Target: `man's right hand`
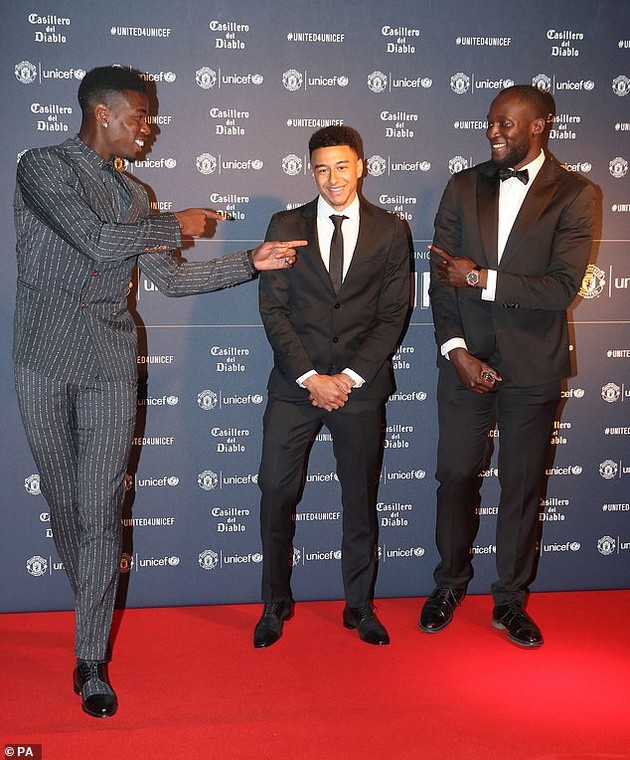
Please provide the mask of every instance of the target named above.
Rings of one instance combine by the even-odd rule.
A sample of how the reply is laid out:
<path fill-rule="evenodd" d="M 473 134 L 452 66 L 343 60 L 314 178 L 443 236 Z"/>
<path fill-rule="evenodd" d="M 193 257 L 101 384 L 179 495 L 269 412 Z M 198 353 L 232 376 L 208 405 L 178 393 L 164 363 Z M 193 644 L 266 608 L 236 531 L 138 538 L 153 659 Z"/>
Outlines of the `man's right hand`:
<path fill-rule="evenodd" d="M 456 348 L 449 351 L 448 357 L 456 371 L 460 381 L 463 386 L 472 392 L 480 395 L 494 390 L 497 382 L 501 382 L 502 379 L 498 372 L 492 368 L 486 363 L 478 359 L 472 355 L 464 348 Z"/>
<path fill-rule="evenodd" d="M 226 217 L 224 212 L 203 208 L 192 208 L 181 211 L 173 212 L 180 226 L 182 237 L 200 238 L 206 235 L 206 225 L 208 220 L 217 221 L 223 221 Z"/>
<path fill-rule="evenodd" d="M 342 374 L 333 376 L 317 374 L 309 377 L 303 381 L 303 385 L 309 392 L 312 405 L 329 412 L 343 407 L 347 401 L 350 393 L 348 380 L 347 376 Z"/>

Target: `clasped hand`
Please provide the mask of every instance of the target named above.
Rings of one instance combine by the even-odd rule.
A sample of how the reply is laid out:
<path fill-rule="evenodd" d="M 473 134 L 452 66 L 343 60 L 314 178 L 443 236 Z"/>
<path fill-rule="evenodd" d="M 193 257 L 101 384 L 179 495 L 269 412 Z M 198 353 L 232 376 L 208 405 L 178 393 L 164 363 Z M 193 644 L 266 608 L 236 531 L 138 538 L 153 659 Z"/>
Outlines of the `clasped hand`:
<path fill-rule="evenodd" d="M 309 392 L 309 399 L 312 405 L 316 407 L 321 408 L 328 412 L 341 408 L 345 405 L 354 386 L 353 380 L 347 375 L 343 373 L 339 373 L 334 375 L 326 375 L 318 374 L 308 377 L 303 383 Z"/>

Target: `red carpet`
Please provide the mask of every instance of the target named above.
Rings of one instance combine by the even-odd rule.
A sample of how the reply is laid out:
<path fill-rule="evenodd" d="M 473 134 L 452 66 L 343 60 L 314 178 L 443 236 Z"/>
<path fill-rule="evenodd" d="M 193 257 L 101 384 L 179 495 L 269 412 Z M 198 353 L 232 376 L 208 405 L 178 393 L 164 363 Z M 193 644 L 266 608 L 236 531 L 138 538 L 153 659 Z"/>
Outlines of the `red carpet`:
<path fill-rule="evenodd" d="M 2 692 L 0 711 L 0 745 L 22 743 L 42 744 L 44 760 L 159 760 L 203 758 L 424 758 L 446 760 L 570 760 L 600 758 L 630 758 L 630 591 L 533 594 L 528 609 L 542 628 L 547 643 L 538 651 L 522 651 L 490 626 L 491 598 L 484 596 L 468 597 L 448 629 L 431 637 L 417 630 L 417 617 L 423 599 L 391 599 L 378 601 L 379 616 L 389 629 L 392 645 L 380 648 L 367 645 L 341 626 L 342 602 L 299 603 L 281 641 L 267 651 L 252 648 L 252 630 L 261 609 L 259 605 L 129 610 L 118 616 L 115 656 L 109 671 L 121 705 L 115 717 L 100 721 L 84 715 L 71 688 L 73 619 L 69 612 L 0 615 Z"/>

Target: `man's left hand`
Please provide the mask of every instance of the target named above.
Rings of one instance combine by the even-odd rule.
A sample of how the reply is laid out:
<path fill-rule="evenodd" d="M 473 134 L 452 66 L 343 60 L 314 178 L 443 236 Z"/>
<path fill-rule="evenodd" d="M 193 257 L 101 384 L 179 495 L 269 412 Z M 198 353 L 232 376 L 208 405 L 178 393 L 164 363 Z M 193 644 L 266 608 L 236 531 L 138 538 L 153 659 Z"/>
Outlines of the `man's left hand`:
<path fill-rule="evenodd" d="M 294 241 L 269 241 L 265 242 L 253 250 L 252 257 L 253 266 L 258 270 L 273 270 L 281 268 L 290 268 L 294 264 L 297 253 L 296 249 L 308 245 L 308 241 L 304 240 L 298 240 Z"/>

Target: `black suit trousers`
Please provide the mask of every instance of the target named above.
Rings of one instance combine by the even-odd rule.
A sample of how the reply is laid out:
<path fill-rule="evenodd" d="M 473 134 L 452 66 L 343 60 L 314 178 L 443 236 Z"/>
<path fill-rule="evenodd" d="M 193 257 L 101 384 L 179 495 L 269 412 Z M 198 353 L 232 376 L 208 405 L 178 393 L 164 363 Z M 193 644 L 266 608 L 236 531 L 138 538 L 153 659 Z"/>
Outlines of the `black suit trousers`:
<path fill-rule="evenodd" d="M 468 584 L 473 575 L 471 550 L 479 527 L 480 490 L 482 482 L 481 471 L 488 466 L 492 443 L 489 433 L 496 421 L 499 434 L 498 474 L 501 490 L 496 529 L 496 559 L 498 579 L 491 587 L 496 605 L 523 600 L 529 583 L 533 580 L 536 571 L 540 500 L 544 492 L 554 420 L 560 397 L 560 381 L 529 387 L 518 387 L 506 379 L 492 392 L 478 396 L 462 386 L 451 364 L 440 369 L 438 384 L 439 439 L 436 477 L 438 481 L 436 540 L 441 559 L 433 575 L 437 585 L 451 587 Z"/>
<path fill-rule="evenodd" d="M 263 551 L 262 597 L 265 603 L 286 601 L 292 598 L 290 583 L 292 563 L 293 517 L 304 487 L 307 459 L 314 437 L 324 424 L 331 432 L 338 477 L 341 485 L 343 518 L 342 571 L 346 602 L 351 607 L 361 606 L 371 601 L 376 572 L 375 548 L 377 539 L 376 503 L 384 436 L 384 400 L 358 400 L 351 395 L 344 407 L 329 413 L 313 406 L 306 399 L 302 402 L 292 402 L 270 397 L 264 415 L 263 449 L 258 481 L 261 492 L 261 535 Z"/>

